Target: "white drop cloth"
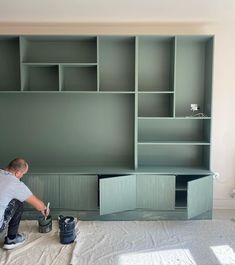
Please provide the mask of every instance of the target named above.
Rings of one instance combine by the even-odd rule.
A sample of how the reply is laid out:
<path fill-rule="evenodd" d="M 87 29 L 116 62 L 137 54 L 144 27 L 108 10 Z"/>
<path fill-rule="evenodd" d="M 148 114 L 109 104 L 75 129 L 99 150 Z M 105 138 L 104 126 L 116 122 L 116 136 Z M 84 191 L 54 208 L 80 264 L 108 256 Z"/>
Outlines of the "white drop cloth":
<path fill-rule="evenodd" d="M 3 238 L 1 238 L 0 255 L 0 265 L 65 265 L 69 264 L 72 256 L 72 252 L 75 244 L 63 245 L 59 243 L 58 225 L 57 221 L 53 221 L 52 230 L 51 232 L 44 234 L 38 232 L 38 225 L 37 221 L 21 221 L 19 232 L 25 233 L 27 240 L 25 244 L 16 248 L 12 250 L 2 250 Z"/>
<path fill-rule="evenodd" d="M 79 233 L 76 245 L 74 249 L 71 263 L 75 265 L 172 265 L 196 265 L 235 264 L 235 223 L 228 220 L 203 220 L 198 221 L 136 221 L 102 222 L 96 221 L 82 222 L 78 222 Z"/>

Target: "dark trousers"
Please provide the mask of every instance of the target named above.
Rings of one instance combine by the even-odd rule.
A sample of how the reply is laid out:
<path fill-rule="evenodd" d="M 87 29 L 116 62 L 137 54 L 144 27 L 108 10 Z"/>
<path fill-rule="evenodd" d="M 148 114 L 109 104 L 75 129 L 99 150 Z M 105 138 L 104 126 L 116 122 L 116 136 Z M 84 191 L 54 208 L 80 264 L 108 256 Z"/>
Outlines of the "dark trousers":
<path fill-rule="evenodd" d="M 14 199 L 10 201 L 4 213 L 4 219 L 1 229 L 0 227 L 0 232 L 1 232 L 7 228 L 8 225 L 8 236 L 13 236 L 17 234 L 19 226 L 23 211 L 23 203 L 16 199 Z"/>

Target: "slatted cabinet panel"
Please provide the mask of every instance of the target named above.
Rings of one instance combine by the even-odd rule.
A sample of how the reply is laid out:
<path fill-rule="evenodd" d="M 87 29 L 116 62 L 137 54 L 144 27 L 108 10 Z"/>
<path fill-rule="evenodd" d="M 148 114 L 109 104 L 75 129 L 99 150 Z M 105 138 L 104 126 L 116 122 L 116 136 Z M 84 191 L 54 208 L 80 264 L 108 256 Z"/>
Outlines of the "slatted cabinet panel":
<path fill-rule="evenodd" d="M 46 174 L 40 175 L 35 174 L 31 175 L 25 175 L 22 179 L 23 182 L 27 185 L 34 195 L 35 195 L 45 203 L 50 202 L 50 206 L 52 209 L 59 208 L 60 208 L 59 186 L 59 176 L 57 175 Z M 33 208 L 28 204 L 26 202 L 25 207 L 28 208 Z"/>
<path fill-rule="evenodd" d="M 93 210 L 97 209 L 98 205 L 98 179 L 97 175 L 61 175 L 60 178 L 60 206 L 62 209 L 79 210 Z"/>
<path fill-rule="evenodd" d="M 142 174 L 138 174 L 137 177 L 137 208 L 151 209 L 160 210 L 175 210 L 175 176 L 171 175 L 160 175 L 148 174 L 150 175 Z"/>

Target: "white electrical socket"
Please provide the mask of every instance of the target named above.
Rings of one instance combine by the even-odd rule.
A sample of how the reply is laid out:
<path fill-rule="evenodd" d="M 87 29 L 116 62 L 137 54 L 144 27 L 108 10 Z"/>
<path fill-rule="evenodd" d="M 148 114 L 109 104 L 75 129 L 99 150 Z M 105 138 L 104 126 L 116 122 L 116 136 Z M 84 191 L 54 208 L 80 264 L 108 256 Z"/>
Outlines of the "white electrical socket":
<path fill-rule="evenodd" d="M 199 110 L 199 108 L 198 104 L 192 104 L 190 105 L 191 109 L 190 107 L 191 111 L 194 111 L 192 112 L 197 111 Z"/>
<path fill-rule="evenodd" d="M 235 198 L 235 189 L 233 189 L 230 194 L 231 197 L 234 198 Z"/>
<path fill-rule="evenodd" d="M 214 172 L 213 178 L 217 180 L 219 179 L 220 175 L 218 172 Z"/>

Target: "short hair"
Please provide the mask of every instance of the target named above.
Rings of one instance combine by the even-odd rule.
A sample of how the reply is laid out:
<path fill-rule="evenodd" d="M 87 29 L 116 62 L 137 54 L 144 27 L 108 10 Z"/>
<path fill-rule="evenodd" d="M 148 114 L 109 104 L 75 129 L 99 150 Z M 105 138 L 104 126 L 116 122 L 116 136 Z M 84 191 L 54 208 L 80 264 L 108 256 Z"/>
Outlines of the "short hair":
<path fill-rule="evenodd" d="M 20 158 L 16 158 L 10 162 L 8 166 L 8 169 L 14 170 L 14 171 L 18 170 L 22 172 L 24 172 L 27 168 L 28 164 L 27 163 L 24 159 Z"/>

